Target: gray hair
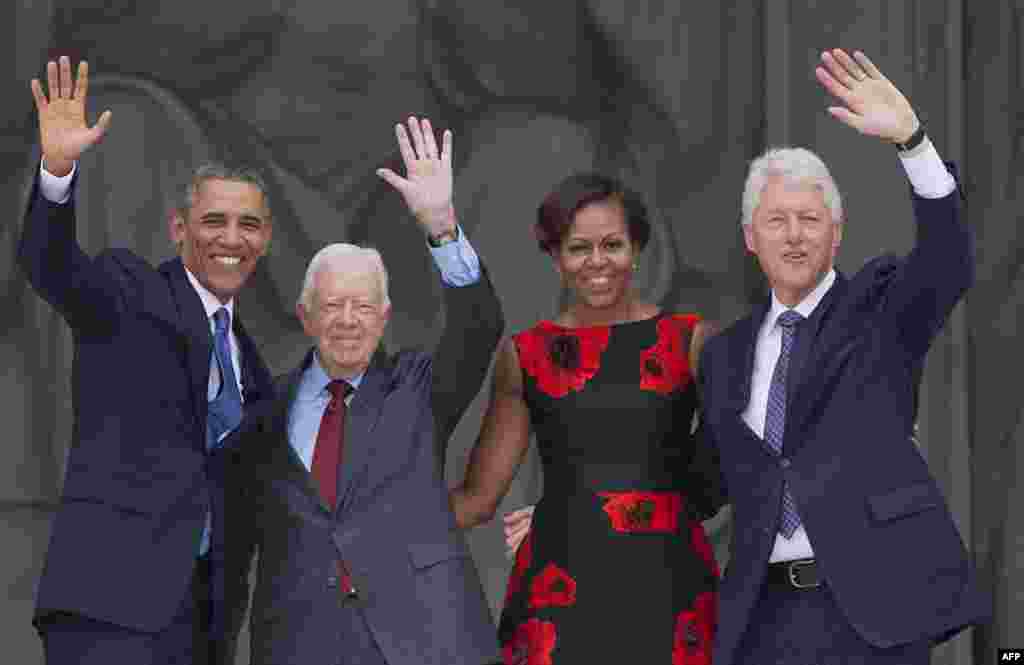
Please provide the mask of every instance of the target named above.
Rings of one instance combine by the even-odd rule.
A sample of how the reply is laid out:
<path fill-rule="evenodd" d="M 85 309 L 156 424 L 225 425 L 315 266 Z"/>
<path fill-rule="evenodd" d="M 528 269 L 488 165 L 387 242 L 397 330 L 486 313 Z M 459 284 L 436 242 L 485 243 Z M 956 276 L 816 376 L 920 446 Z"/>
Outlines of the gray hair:
<path fill-rule="evenodd" d="M 207 180 L 215 179 L 245 183 L 253 186 L 262 194 L 263 202 L 269 217 L 271 208 L 268 187 L 262 175 L 256 170 L 243 167 L 232 167 L 219 162 L 210 162 L 199 165 L 193 172 L 188 182 L 182 187 L 175 205 L 175 210 L 186 220 L 189 212 L 194 204 L 200 187 Z"/>
<path fill-rule="evenodd" d="M 823 194 L 825 205 L 830 210 L 833 222 L 840 223 L 843 218 L 842 199 L 836 184 L 824 162 L 814 153 L 804 148 L 785 147 L 769 149 L 751 163 L 744 188 L 742 200 L 742 224 L 747 225 L 752 223 L 754 212 L 759 205 L 762 192 L 769 178 L 782 177 L 786 182 L 806 184 L 819 188 Z"/>
<path fill-rule="evenodd" d="M 370 274 L 376 277 L 381 295 L 382 304 L 386 307 L 390 305 L 388 290 L 388 274 L 380 254 L 376 249 L 363 247 L 347 243 L 334 243 L 326 246 L 317 252 L 309 263 L 298 302 L 308 309 L 313 307 L 314 283 L 317 274 L 328 270 L 353 274 Z"/>

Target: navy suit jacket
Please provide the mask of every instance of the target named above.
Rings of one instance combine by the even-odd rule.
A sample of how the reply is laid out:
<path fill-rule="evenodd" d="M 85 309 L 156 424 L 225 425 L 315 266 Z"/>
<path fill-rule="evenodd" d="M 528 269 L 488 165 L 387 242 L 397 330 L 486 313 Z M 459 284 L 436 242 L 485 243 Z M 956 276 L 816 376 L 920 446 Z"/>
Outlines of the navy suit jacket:
<path fill-rule="evenodd" d="M 974 280 L 972 235 L 959 218 L 960 192 L 933 201 L 913 195 L 917 244 L 905 258 L 879 257 L 849 279 L 837 274 L 836 282 L 797 333 L 791 365 L 783 455 L 775 455 L 741 418 L 750 398 L 753 362 L 758 332 L 769 307 L 768 302 L 707 343 L 702 355 L 701 374 L 706 436 L 721 458 L 722 482 L 734 510 L 730 562 L 722 580 L 715 663 L 729 665 L 756 603 L 778 527 L 783 481 L 787 481 L 831 592 L 853 626 L 869 642 L 882 648 L 924 639 L 940 641 L 987 615 L 988 601 L 979 590 L 963 544 L 944 499 L 923 458 L 911 439 L 916 407 L 916 389 L 927 350 L 957 301 Z"/>
<path fill-rule="evenodd" d="M 340 556 L 347 563 L 360 596 L 357 604 L 389 665 L 478 665 L 499 660 L 496 629 L 474 563 L 454 519 L 442 473 L 442 451 L 461 416 L 479 390 L 504 327 L 501 310 L 484 269 L 480 281 L 472 286 L 444 287 L 446 326 L 435 354 L 405 350 L 391 357 L 378 350 L 352 399 L 347 413 L 336 510 L 323 504 L 314 480 L 288 441 L 288 414 L 300 377 L 312 359 L 312 350 L 301 366 L 285 377 L 277 400 L 247 414 L 246 421 L 228 440 L 226 543 L 226 563 L 229 655 L 243 618 L 248 597 L 248 573 L 253 550 L 259 551 L 259 565 L 250 626 L 252 663 L 336 664 L 349 646 L 339 641 L 338 618 L 341 600 L 336 564 Z"/>
<path fill-rule="evenodd" d="M 180 259 L 169 260 L 156 269 L 127 249 L 110 249 L 90 259 L 75 241 L 75 199 L 61 206 L 41 197 L 36 176 L 18 252 L 19 263 L 36 291 L 62 315 L 73 332 L 74 362 L 72 382 L 74 427 L 61 499 L 53 519 L 50 543 L 37 593 L 36 619 L 54 611 L 69 612 L 151 633 L 167 626 L 187 593 L 194 568 L 201 529 L 216 486 L 204 445 L 212 336 L 200 297 L 191 285 Z M 237 315 L 233 326 L 240 348 L 243 390 L 247 403 L 270 397 L 273 380 Z"/>

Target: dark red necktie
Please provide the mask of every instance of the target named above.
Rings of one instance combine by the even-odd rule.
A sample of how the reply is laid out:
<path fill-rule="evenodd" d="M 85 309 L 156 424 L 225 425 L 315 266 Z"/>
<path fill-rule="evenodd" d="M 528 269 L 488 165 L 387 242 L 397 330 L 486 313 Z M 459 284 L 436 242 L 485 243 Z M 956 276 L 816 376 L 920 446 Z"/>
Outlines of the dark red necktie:
<path fill-rule="evenodd" d="M 322 499 L 332 512 L 336 509 L 338 476 L 342 457 L 345 419 L 347 408 L 344 400 L 353 389 L 351 385 L 343 380 L 332 380 L 327 387 L 332 396 L 323 414 L 318 432 L 312 463 L 312 474 L 320 490 Z M 345 564 L 339 560 L 338 570 L 340 579 L 340 587 L 345 594 L 354 596 L 355 592 Z"/>

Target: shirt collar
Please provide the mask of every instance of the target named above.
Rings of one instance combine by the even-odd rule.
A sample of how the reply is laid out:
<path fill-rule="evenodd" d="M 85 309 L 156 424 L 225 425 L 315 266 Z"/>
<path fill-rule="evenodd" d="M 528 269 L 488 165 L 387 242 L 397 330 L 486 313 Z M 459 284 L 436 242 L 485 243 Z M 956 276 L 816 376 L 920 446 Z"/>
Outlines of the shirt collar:
<path fill-rule="evenodd" d="M 223 306 L 227 309 L 229 317 L 229 323 L 233 323 L 233 312 L 234 298 L 230 299 L 227 304 L 221 303 L 221 301 L 200 283 L 187 267 L 185 269 L 187 277 L 189 281 L 201 299 L 207 318 L 211 319 L 218 310 Z"/>
<path fill-rule="evenodd" d="M 835 281 L 836 275 L 834 268 L 830 268 L 818 285 L 797 304 L 792 308 L 779 301 L 774 290 L 772 292 L 772 304 L 764 323 L 766 332 L 772 330 L 778 317 L 785 311 L 791 309 L 808 319 Z"/>
<path fill-rule="evenodd" d="M 299 392 L 302 398 L 311 399 L 315 398 L 326 392 L 327 385 L 332 381 L 321 363 L 318 352 L 314 350 L 313 359 L 304 374 Z M 354 389 L 358 388 L 366 372 L 364 371 L 359 374 L 346 380 Z"/>

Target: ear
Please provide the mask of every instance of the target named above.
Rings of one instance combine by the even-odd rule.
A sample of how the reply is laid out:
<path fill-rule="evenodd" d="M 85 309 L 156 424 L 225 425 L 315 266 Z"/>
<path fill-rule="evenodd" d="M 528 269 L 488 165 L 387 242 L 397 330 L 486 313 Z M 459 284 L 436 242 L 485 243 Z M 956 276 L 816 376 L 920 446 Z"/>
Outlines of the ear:
<path fill-rule="evenodd" d="M 308 311 L 304 305 L 300 302 L 296 304 L 296 315 L 302 325 L 303 329 L 307 336 L 312 337 L 317 337 L 312 329 L 312 321 Z"/>
<path fill-rule="evenodd" d="M 551 250 L 548 252 L 550 259 L 551 257 L 552 264 L 557 274 L 562 278 L 562 272 L 561 267 L 556 254 L 556 250 Z"/>
<path fill-rule="evenodd" d="M 746 247 L 749 252 L 753 254 L 756 254 L 754 238 L 753 221 L 748 224 L 741 224 L 743 232 Z"/>
<path fill-rule="evenodd" d="M 168 213 L 168 231 L 171 242 L 178 248 L 183 241 L 185 233 L 185 227 L 186 221 L 181 215 L 179 211 L 173 210 Z"/>
<path fill-rule="evenodd" d="M 835 226 L 832 246 L 833 252 L 838 251 L 842 238 L 844 225 L 842 221 L 836 221 Z"/>
<path fill-rule="evenodd" d="M 268 216 L 264 224 L 264 228 L 265 236 L 263 245 L 259 253 L 259 257 L 261 258 L 267 255 L 270 250 L 273 231 L 273 220 Z"/>
<path fill-rule="evenodd" d="M 386 326 L 389 320 L 391 311 L 391 305 L 389 304 L 382 308 L 380 318 L 381 316 L 382 325 Z"/>

